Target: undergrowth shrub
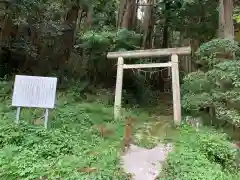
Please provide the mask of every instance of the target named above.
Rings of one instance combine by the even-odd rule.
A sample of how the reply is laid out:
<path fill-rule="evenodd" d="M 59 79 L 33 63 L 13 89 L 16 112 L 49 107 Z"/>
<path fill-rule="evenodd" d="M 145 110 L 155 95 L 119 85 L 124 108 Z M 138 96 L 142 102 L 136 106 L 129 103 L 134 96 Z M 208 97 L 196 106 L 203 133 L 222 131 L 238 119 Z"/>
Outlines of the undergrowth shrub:
<path fill-rule="evenodd" d="M 84 53 L 83 59 L 86 75 L 89 79 L 88 80 L 93 84 L 99 84 L 105 82 L 105 84 L 111 84 L 111 88 L 115 84 L 116 68 L 116 60 L 110 60 L 106 59 L 107 52 L 114 51 L 122 51 L 140 49 L 141 43 L 141 35 L 129 30 L 125 29 L 120 29 L 117 31 L 109 29 L 104 29 L 100 31 L 89 31 L 83 34 L 78 34 L 77 45 L 74 47 L 79 51 L 84 50 L 83 55 Z M 140 76 L 136 76 L 130 72 L 125 77 L 123 81 L 124 97 L 124 101 L 128 104 L 146 104 L 145 100 L 149 93 L 148 88 L 146 88 L 146 84 Z M 128 59 L 128 63 L 136 62 Z"/>
<path fill-rule="evenodd" d="M 227 140 L 227 136 L 224 134 L 215 133 L 211 133 L 212 131 L 208 132 L 206 132 L 199 135 L 198 134 L 199 141 L 199 145 L 201 152 L 203 152 L 207 157 L 210 162 L 213 162 L 219 164 L 224 169 L 230 170 L 235 169 L 237 168 L 236 164 L 235 164 L 238 152 L 237 149 L 231 148 L 230 142 Z"/>
<path fill-rule="evenodd" d="M 47 131 L 40 125 L 31 125 L 33 120 L 42 116 L 42 110 L 23 108 L 21 112 L 20 121 L 20 125 L 14 124 L 15 113 L 14 109 L 10 106 L 9 95 L 3 100 L 0 106 L 0 179 L 9 180 L 18 179 L 31 180 L 39 178 L 44 176 L 48 179 L 55 179 L 59 178 L 69 180 L 102 179 L 110 179 L 113 177 L 118 177 L 124 179 L 126 177 L 119 166 L 119 157 L 118 152 L 123 130 L 123 121 L 119 121 L 115 122 L 112 117 L 112 108 L 107 107 L 99 103 L 82 103 L 74 101 L 73 97 L 75 92 L 63 93 L 59 93 L 56 103 L 56 107 L 49 115 L 49 127 Z M 102 139 L 96 126 L 101 124 L 114 130 L 112 136 Z M 94 172 L 88 173 L 83 168 L 95 168 Z"/>
<path fill-rule="evenodd" d="M 211 129 L 204 129 L 197 133 L 192 127 L 184 126 L 180 128 L 181 135 L 176 138 L 175 151 L 170 153 L 164 169 L 164 175 L 163 179 L 168 180 L 206 180 L 204 179 L 213 180 L 236 180 L 240 178 L 239 170 L 236 165 L 236 157 L 239 152 L 231 146 L 226 135 L 215 131 Z"/>
<path fill-rule="evenodd" d="M 12 93 L 13 88 L 12 90 L 13 83 L 10 83 L 4 80 L 1 80 L 0 78 L 0 99 L 3 100 L 9 97 L 7 96 L 11 93 Z"/>
<path fill-rule="evenodd" d="M 171 180 L 175 179 L 176 180 L 207 180 L 205 179 L 211 180 L 215 180 L 221 177 L 223 177 L 223 179 L 227 180 L 226 176 L 221 170 L 220 166 L 212 163 L 207 160 L 204 154 L 201 154 L 191 149 L 181 148 L 183 149 L 179 149 L 175 152 L 176 154 L 170 156 L 168 161 L 166 173 L 167 178 L 165 179 Z"/>
<path fill-rule="evenodd" d="M 200 109 L 204 109 L 211 108 L 213 113 L 211 115 L 221 120 L 228 121 L 238 126 L 240 125 L 239 105 L 240 105 L 239 93 L 240 85 L 240 58 L 239 56 L 240 48 L 236 43 L 226 39 L 215 39 L 211 41 L 203 44 L 202 44 L 199 49 L 196 53 L 199 59 L 199 63 L 202 67 L 196 72 L 191 73 L 184 77 L 182 88 L 183 93 L 182 101 L 182 105 L 185 110 L 190 113 L 197 113 Z"/>

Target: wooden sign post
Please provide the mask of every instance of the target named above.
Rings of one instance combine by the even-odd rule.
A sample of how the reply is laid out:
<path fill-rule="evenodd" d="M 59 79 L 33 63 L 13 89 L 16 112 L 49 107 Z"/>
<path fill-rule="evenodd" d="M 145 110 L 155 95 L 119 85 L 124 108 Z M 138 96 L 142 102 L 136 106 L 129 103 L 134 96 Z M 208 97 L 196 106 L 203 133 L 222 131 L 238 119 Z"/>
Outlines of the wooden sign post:
<path fill-rule="evenodd" d="M 16 119 L 16 123 L 20 123 L 20 115 L 21 107 L 37 108 L 41 108 L 45 109 L 44 116 L 44 127 L 47 128 L 48 120 L 48 109 L 52 109 L 54 108 L 56 92 L 57 80 L 58 79 L 54 77 L 50 77 L 30 76 L 16 75 L 15 79 L 13 95 L 12 100 L 12 106 L 18 107 L 17 108 Z"/>

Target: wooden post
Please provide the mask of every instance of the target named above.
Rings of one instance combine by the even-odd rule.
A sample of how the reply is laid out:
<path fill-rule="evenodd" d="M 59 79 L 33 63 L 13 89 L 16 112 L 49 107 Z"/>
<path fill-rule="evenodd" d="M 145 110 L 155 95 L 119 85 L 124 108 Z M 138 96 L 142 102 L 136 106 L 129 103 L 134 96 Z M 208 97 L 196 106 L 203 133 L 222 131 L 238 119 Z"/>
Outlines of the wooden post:
<path fill-rule="evenodd" d="M 45 129 L 47 129 L 48 119 L 48 109 L 45 109 L 44 118 L 44 125 Z"/>
<path fill-rule="evenodd" d="M 122 57 L 119 57 L 118 59 L 117 70 L 116 85 L 115 94 L 114 111 L 114 118 L 115 120 L 120 118 L 121 114 L 121 107 L 122 91 L 123 74 L 123 67 L 124 61 Z"/>
<path fill-rule="evenodd" d="M 172 68 L 172 84 L 173 102 L 173 106 L 174 122 L 176 125 L 180 125 L 181 119 L 181 112 L 180 95 L 180 91 L 179 74 L 178 59 L 178 55 L 175 54 L 171 56 Z"/>
<path fill-rule="evenodd" d="M 16 123 L 19 124 L 20 123 L 19 119 L 20 121 L 20 117 L 21 107 L 17 107 L 16 119 Z"/>

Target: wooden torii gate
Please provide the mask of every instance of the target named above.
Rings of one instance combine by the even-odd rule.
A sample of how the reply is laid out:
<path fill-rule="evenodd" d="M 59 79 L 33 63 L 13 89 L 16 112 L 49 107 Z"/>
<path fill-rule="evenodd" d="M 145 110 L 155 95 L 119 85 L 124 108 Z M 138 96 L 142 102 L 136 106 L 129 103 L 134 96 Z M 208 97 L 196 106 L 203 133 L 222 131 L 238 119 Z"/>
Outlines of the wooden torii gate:
<path fill-rule="evenodd" d="M 121 116 L 121 106 L 122 92 L 123 74 L 123 70 L 126 69 L 150 68 L 163 67 L 171 67 L 172 71 L 172 83 L 173 105 L 173 110 L 174 124 L 179 125 L 181 121 L 181 115 L 180 92 L 179 73 L 179 69 L 178 62 L 179 64 L 178 56 L 181 55 L 188 55 L 192 52 L 190 47 L 181 47 L 179 48 L 158 49 L 140 50 L 131 51 L 115 52 L 110 52 L 107 54 L 107 58 L 110 59 L 118 59 L 117 68 L 116 87 L 115 91 L 114 114 L 114 118 L 118 120 Z M 171 61 L 166 63 L 161 63 L 139 64 L 124 64 L 124 59 L 129 58 L 133 58 L 156 57 L 160 57 L 162 56 L 171 56 Z"/>

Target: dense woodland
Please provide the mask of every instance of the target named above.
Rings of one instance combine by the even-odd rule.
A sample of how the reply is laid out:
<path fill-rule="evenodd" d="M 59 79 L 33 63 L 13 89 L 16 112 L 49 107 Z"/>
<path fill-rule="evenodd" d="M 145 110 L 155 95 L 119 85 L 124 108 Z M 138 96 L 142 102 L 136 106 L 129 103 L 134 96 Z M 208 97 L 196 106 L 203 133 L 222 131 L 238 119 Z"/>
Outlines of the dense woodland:
<path fill-rule="evenodd" d="M 210 108 L 215 111 L 214 116 L 231 118 L 238 119 L 236 110 L 238 82 L 237 70 L 238 46 L 234 41 L 234 33 L 239 27 L 239 2 L 230 0 L 217 1 L 203 0 L 196 0 L 123 1 L 81 1 L 7 1 L 1 1 L 1 77 L 11 78 L 13 74 L 46 75 L 58 76 L 60 88 L 65 88 L 78 82 L 81 90 L 85 91 L 89 85 L 101 85 L 112 89 L 115 85 L 116 67 L 116 61 L 106 59 L 107 52 L 112 51 L 190 46 L 192 50 L 192 57 L 184 57 L 180 63 L 182 77 L 186 75 L 183 87 L 187 94 L 183 101 L 183 107 L 187 110 L 197 110 L 201 108 Z M 168 77 L 168 69 L 156 70 L 146 71 L 126 71 L 124 77 L 124 87 L 137 104 L 144 101 L 143 97 L 150 97 L 149 91 L 153 89 L 163 91 L 171 88 L 169 82 L 165 81 L 164 77 Z M 168 57 L 163 58 L 155 58 L 127 60 L 132 63 L 151 62 L 160 62 L 169 61 Z M 202 85 L 199 81 L 205 81 Z M 223 59 L 230 60 L 222 62 Z"/>
<path fill-rule="evenodd" d="M 118 158 L 117 150 L 124 128 L 123 122 L 113 122 L 111 116 L 116 76 L 116 60 L 110 60 L 106 58 L 107 52 L 134 50 L 191 46 L 192 55 L 180 58 L 180 77 L 183 114 L 198 116 L 203 113 L 211 120 L 211 126 L 220 129 L 230 124 L 236 133 L 240 127 L 240 47 L 240 0 L 234 0 L 60 0 L 0 0 L 0 7 L 0 98 L 4 105 L 0 105 L 0 149 L 0 177 L 7 180 L 18 179 L 35 179 L 41 177 L 51 179 L 61 178 L 74 180 L 89 179 L 110 179 L 116 176 L 123 180 L 127 179 L 126 175 L 120 170 L 117 164 Z M 184 126 L 180 131 L 180 139 L 176 140 L 178 147 L 175 154 L 170 155 L 162 179 L 197 180 L 207 179 L 212 180 L 236 180 L 240 178 L 239 167 L 236 162 L 237 151 L 230 150 L 227 142 L 230 138 L 213 129 L 205 129 L 197 135 L 193 129 Z M 58 100 L 56 110 L 52 115 L 52 128 L 48 131 L 26 123 L 19 127 L 10 123 L 14 117 L 14 110 L 9 107 L 12 90 L 12 82 L 15 74 L 21 74 L 39 76 L 58 76 Z M 133 106 L 151 104 L 155 106 L 155 101 L 160 92 L 171 91 L 170 69 L 159 69 L 124 71 L 123 96 L 124 103 Z M 108 99 L 107 105 L 92 104 L 93 102 L 83 102 L 91 94 L 101 94 L 102 90 Z M 126 63 L 141 63 L 164 62 L 170 61 L 168 56 L 159 58 L 128 59 Z M 115 135 L 106 139 L 97 136 L 96 124 L 101 124 L 100 135 L 104 134 L 106 127 L 115 129 Z M 150 121 L 146 112 L 139 112 L 135 110 L 125 112 L 138 119 L 141 123 Z M 24 120 L 34 124 L 39 124 L 39 120 L 33 120 L 30 111 L 26 110 L 22 115 Z M 38 117 L 40 112 L 34 110 L 34 116 Z M 240 132 L 234 140 L 240 140 Z M 93 100 L 103 101 L 98 99 L 94 95 Z M 138 142 L 145 145 L 150 142 Z M 93 137 L 96 142 L 92 142 Z"/>

